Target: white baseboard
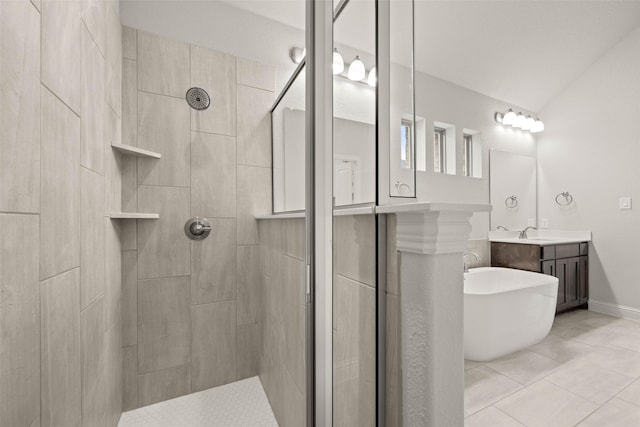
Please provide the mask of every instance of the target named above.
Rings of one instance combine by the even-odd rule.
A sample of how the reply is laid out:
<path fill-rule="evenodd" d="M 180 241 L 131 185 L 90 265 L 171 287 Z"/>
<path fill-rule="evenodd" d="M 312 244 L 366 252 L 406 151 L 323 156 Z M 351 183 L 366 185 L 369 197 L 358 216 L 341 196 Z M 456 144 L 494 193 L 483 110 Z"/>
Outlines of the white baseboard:
<path fill-rule="evenodd" d="M 601 302 L 589 299 L 588 304 L 589 310 L 596 312 L 613 316 L 621 318 L 635 321 L 640 322 L 640 309 L 632 307 Z"/>

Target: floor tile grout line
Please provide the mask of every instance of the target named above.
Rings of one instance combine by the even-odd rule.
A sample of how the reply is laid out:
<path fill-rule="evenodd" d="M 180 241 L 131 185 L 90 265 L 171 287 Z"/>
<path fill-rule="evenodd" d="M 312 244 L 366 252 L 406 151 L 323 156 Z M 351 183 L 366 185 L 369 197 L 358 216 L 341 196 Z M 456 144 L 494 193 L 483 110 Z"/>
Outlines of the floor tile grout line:
<path fill-rule="evenodd" d="M 495 373 L 495 374 L 510 380 L 521 386 L 520 388 L 494 402 L 483 407 L 465 417 L 468 418 L 491 406 L 510 417 L 516 419 L 496 406 L 500 402 L 519 392 L 540 382 L 543 381 L 581 399 L 594 405 L 594 409 L 584 416 L 575 426 L 582 422 L 614 399 L 618 399 L 635 407 L 640 407 L 618 396 L 640 378 L 640 377 L 630 377 L 586 359 L 586 363 L 592 363 L 602 370 L 625 377 L 630 381 L 629 383 L 601 404 L 581 396 L 559 385 L 555 384 L 546 378 L 575 361 L 585 359 L 594 352 L 600 349 L 611 349 L 613 348 L 605 344 L 599 345 L 588 344 L 573 340 L 575 342 L 593 347 L 593 350 L 583 354 L 579 354 L 563 362 L 554 359 L 538 353 L 534 351 L 529 351 L 535 354 L 546 358 L 558 364 L 559 365 L 531 383 L 527 385 L 523 384 L 507 375 L 492 368 L 486 364 L 482 364 L 464 371 L 474 370 L 483 367 Z M 630 351 L 634 350 L 616 346 L 613 349 L 619 348 L 625 349 Z M 598 325 L 593 328 L 601 328 L 602 326 Z M 565 340 L 568 338 L 558 337 Z M 608 324 L 603 326 L 608 327 Z"/>

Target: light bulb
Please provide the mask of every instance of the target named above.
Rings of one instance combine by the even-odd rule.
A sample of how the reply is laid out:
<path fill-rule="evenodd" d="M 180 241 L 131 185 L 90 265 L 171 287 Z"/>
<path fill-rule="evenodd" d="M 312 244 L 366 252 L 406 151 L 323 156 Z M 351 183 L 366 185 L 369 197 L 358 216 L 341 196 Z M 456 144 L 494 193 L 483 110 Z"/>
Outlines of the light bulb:
<path fill-rule="evenodd" d="M 531 125 L 535 123 L 535 118 L 534 120 L 531 116 L 527 116 L 522 125 L 522 129 L 526 131 L 528 131 L 531 129 Z"/>
<path fill-rule="evenodd" d="M 513 125 L 514 121 L 515 120 L 517 116 L 515 112 L 514 113 L 512 109 L 508 109 L 503 115 L 502 120 L 502 124 L 505 125 Z"/>
<path fill-rule="evenodd" d="M 348 78 L 353 81 L 359 81 L 363 80 L 366 74 L 364 63 L 360 59 L 357 55 L 352 62 L 349 67 L 348 74 Z"/>
<path fill-rule="evenodd" d="M 302 49 L 303 48 L 293 47 L 290 51 L 290 57 L 292 61 L 296 64 L 300 64 L 305 57 L 306 53 L 306 48 Z"/>
<path fill-rule="evenodd" d="M 375 87 L 377 83 L 377 73 L 375 65 L 370 71 L 369 74 L 367 82 L 369 86 Z"/>
<path fill-rule="evenodd" d="M 521 113 L 520 112 L 514 120 L 512 125 L 514 128 L 518 128 L 522 129 L 524 124 L 526 120 L 526 117 Z"/>
<path fill-rule="evenodd" d="M 344 68 L 344 61 L 341 55 L 337 50 L 337 48 L 334 48 L 333 55 L 332 65 L 333 75 L 337 75 L 343 72 Z"/>
<path fill-rule="evenodd" d="M 537 119 L 536 119 L 534 124 L 531 127 L 530 132 L 535 133 L 536 133 L 540 132 L 544 130 L 544 124 L 539 118 Z"/>

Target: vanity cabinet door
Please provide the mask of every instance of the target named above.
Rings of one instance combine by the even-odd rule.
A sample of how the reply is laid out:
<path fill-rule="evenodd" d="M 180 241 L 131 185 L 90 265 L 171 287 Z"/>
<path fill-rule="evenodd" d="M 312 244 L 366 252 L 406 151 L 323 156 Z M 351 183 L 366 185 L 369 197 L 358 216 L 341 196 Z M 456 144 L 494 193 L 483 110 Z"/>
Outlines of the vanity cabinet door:
<path fill-rule="evenodd" d="M 561 304 L 564 303 L 564 279 L 557 276 L 556 264 L 556 260 L 547 260 L 540 263 L 541 267 L 540 271 L 541 273 L 559 278 L 557 304 Z"/>
<path fill-rule="evenodd" d="M 557 311 L 564 309 L 564 308 L 577 305 L 579 297 L 579 275 L 580 257 L 575 257 L 573 258 L 569 258 L 556 260 L 556 276 L 559 280 L 558 303 Z"/>
<path fill-rule="evenodd" d="M 578 293 L 579 299 L 579 303 L 582 304 L 586 303 L 588 300 L 588 256 L 581 256 L 579 260 L 579 267 L 578 274 L 579 286 Z"/>

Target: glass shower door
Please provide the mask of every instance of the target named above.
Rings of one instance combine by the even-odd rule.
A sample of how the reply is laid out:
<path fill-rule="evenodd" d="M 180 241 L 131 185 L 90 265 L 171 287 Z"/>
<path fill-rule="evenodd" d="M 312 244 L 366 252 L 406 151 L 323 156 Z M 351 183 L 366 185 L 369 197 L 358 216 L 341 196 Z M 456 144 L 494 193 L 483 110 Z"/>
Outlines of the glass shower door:
<path fill-rule="evenodd" d="M 377 223 L 373 208 L 376 198 L 376 89 L 375 0 L 341 2 L 337 7 L 334 20 L 333 85 L 333 290 L 333 426 L 375 426 L 377 417 L 376 346 L 376 235 Z M 356 36 L 352 28 L 358 28 Z"/>

